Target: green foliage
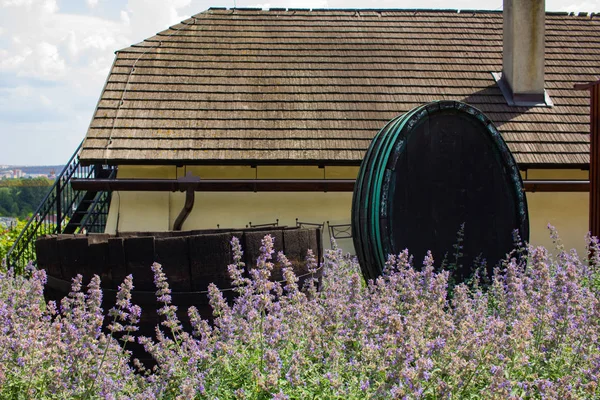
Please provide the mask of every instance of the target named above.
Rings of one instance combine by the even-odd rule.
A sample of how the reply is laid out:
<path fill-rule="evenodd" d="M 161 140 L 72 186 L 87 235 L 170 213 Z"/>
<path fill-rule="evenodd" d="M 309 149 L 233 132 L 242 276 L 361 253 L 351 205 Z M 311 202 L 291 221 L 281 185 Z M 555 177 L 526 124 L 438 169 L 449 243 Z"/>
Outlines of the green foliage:
<path fill-rule="evenodd" d="M 16 225 L 11 228 L 0 230 L 0 259 L 3 260 L 5 259 L 7 253 L 10 249 L 19 235 L 26 225 L 26 221 L 18 220 Z M 35 260 L 35 255 L 33 251 L 29 251 L 27 256 L 29 260 Z"/>
<path fill-rule="evenodd" d="M 53 182 L 46 178 L 41 177 L 30 179 L 22 179 L 0 180 L 0 216 L 26 218 L 35 211 L 48 192 Z"/>
<path fill-rule="evenodd" d="M 43 177 L 28 178 L 4 179 L 0 180 L 0 187 L 44 187 L 51 186 L 54 182 L 48 178 L 41 176 Z"/>

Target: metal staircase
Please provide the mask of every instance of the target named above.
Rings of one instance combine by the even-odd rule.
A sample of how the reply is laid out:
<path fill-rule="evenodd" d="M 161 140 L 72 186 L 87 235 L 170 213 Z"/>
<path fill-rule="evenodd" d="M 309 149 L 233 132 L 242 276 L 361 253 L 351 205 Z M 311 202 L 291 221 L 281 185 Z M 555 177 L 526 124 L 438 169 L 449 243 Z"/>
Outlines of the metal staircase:
<path fill-rule="evenodd" d="M 103 233 L 105 228 L 111 196 L 111 192 L 99 191 L 72 190 L 70 183 L 72 178 L 89 179 L 93 178 L 106 179 L 115 178 L 117 166 L 95 165 L 85 166 L 80 164 L 79 155 L 82 146 L 81 143 L 56 180 L 43 201 L 28 222 L 7 254 L 6 259 L 6 265 L 21 269 L 30 261 L 35 261 L 35 242 L 38 237 L 47 234 L 53 234 L 66 233 L 70 234 L 85 233 Z"/>

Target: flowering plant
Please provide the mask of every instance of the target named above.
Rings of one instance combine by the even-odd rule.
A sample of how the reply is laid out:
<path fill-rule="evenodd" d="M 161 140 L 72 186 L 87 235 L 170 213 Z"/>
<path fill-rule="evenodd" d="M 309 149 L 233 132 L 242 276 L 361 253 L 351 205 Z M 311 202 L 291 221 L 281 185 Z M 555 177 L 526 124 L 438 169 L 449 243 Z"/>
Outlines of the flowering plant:
<path fill-rule="evenodd" d="M 231 305 L 213 284 L 208 291 L 214 314 L 212 323 L 201 319 L 193 306 L 188 312 L 193 328 L 189 333 L 182 328 L 172 304 L 168 282 L 159 264 L 152 265 L 164 322 L 156 330 L 156 338 L 137 338 L 157 363 L 152 370 L 128 365 L 127 342 L 133 339 L 140 309 L 130 303 L 131 276 L 121 286 L 116 308 L 109 312 L 112 333 L 102 332 L 100 279 L 94 277 L 83 294 L 80 276 L 73 280 L 73 291 L 59 306 L 43 302 L 44 271 L 32 271 L 28 278 L 8 273 L 0 276 L 0 398 L 198 398 L 205 399 L 394 398 L 421 399 L 490 398 L 599 399 L 597 384 L 600 371 L 600 247 L 596 239 L 589 238 L 590 257 L 582 262 L 574 252 L 567 252 L 558 244 L 558 252 L 554 257 L 544 248 L 530 248 L 521 258 L 515 253 L 495 269 L 488 285 L 482 285 L 476 276 L 469 284 L 457 284 L 449 296 L 449 271 L 436 269 L 430 253 L 420 268 L 415 268 L 407 251 L 389 257 L 383 277 L 365 283 L 355 260 L 337 249 L 325 253 L 322 280 L 308 279 L 301 288 L 285 255 L 273 253 L 273 238 L 266 236 L 256 265 L 246 269 L 238 239 L 233 239 L 234 260 L 228 269 L 238 296 Z M 284 282 L 274 282 L 269 278 L 275 261 L 283 266 Z M 312 272 L 319 267 L 311 253 L 306 259 Z M 119 341 L 112 332 L 126 333 Z"/>

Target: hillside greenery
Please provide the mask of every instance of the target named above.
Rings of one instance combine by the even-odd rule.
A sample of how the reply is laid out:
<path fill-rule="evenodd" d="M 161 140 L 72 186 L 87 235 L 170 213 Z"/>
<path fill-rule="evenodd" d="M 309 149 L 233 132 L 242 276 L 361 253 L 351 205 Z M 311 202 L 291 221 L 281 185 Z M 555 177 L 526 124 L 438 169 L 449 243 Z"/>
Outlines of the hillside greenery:
<path fill-rule="evenodd" d="M 6 179 L 0 180 L 0 216 L 11 217 L 15 217 L 25 219 L 33 213 L 47 194 L 53 183 L 54 182 L 44 177 L 36 178 Z"/>

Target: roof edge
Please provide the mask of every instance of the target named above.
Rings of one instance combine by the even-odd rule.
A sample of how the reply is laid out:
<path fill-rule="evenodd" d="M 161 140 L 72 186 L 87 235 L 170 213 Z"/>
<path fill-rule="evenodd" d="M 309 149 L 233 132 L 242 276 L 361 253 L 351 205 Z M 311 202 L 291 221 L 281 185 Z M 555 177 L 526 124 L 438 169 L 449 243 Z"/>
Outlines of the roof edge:
<path fill-rule="evenodd" d="M 209 7 L 208 9 L 194 15 L 201 14 L 208 11 L 234 11 L 249 12 L 253 11 L 278 12 L 284 11 L 291 12 L 297 11 L 320 12 L 330 12 L 334 11 L 341 12 L 423 12 L 435 13 L 494 14 L 502 14 L 503 10 L 493 9 L 465 9 L 443 8 L 435 9 L 431 8 L 304 8 L 292 7 L 288 8 L 282 7 L 276 7 L 265 9 L 258 7 Z M 600 12 L 555 11 L 547 10 L 544 15 L 557 16 L 590 17 L 600 17 Z"/>

